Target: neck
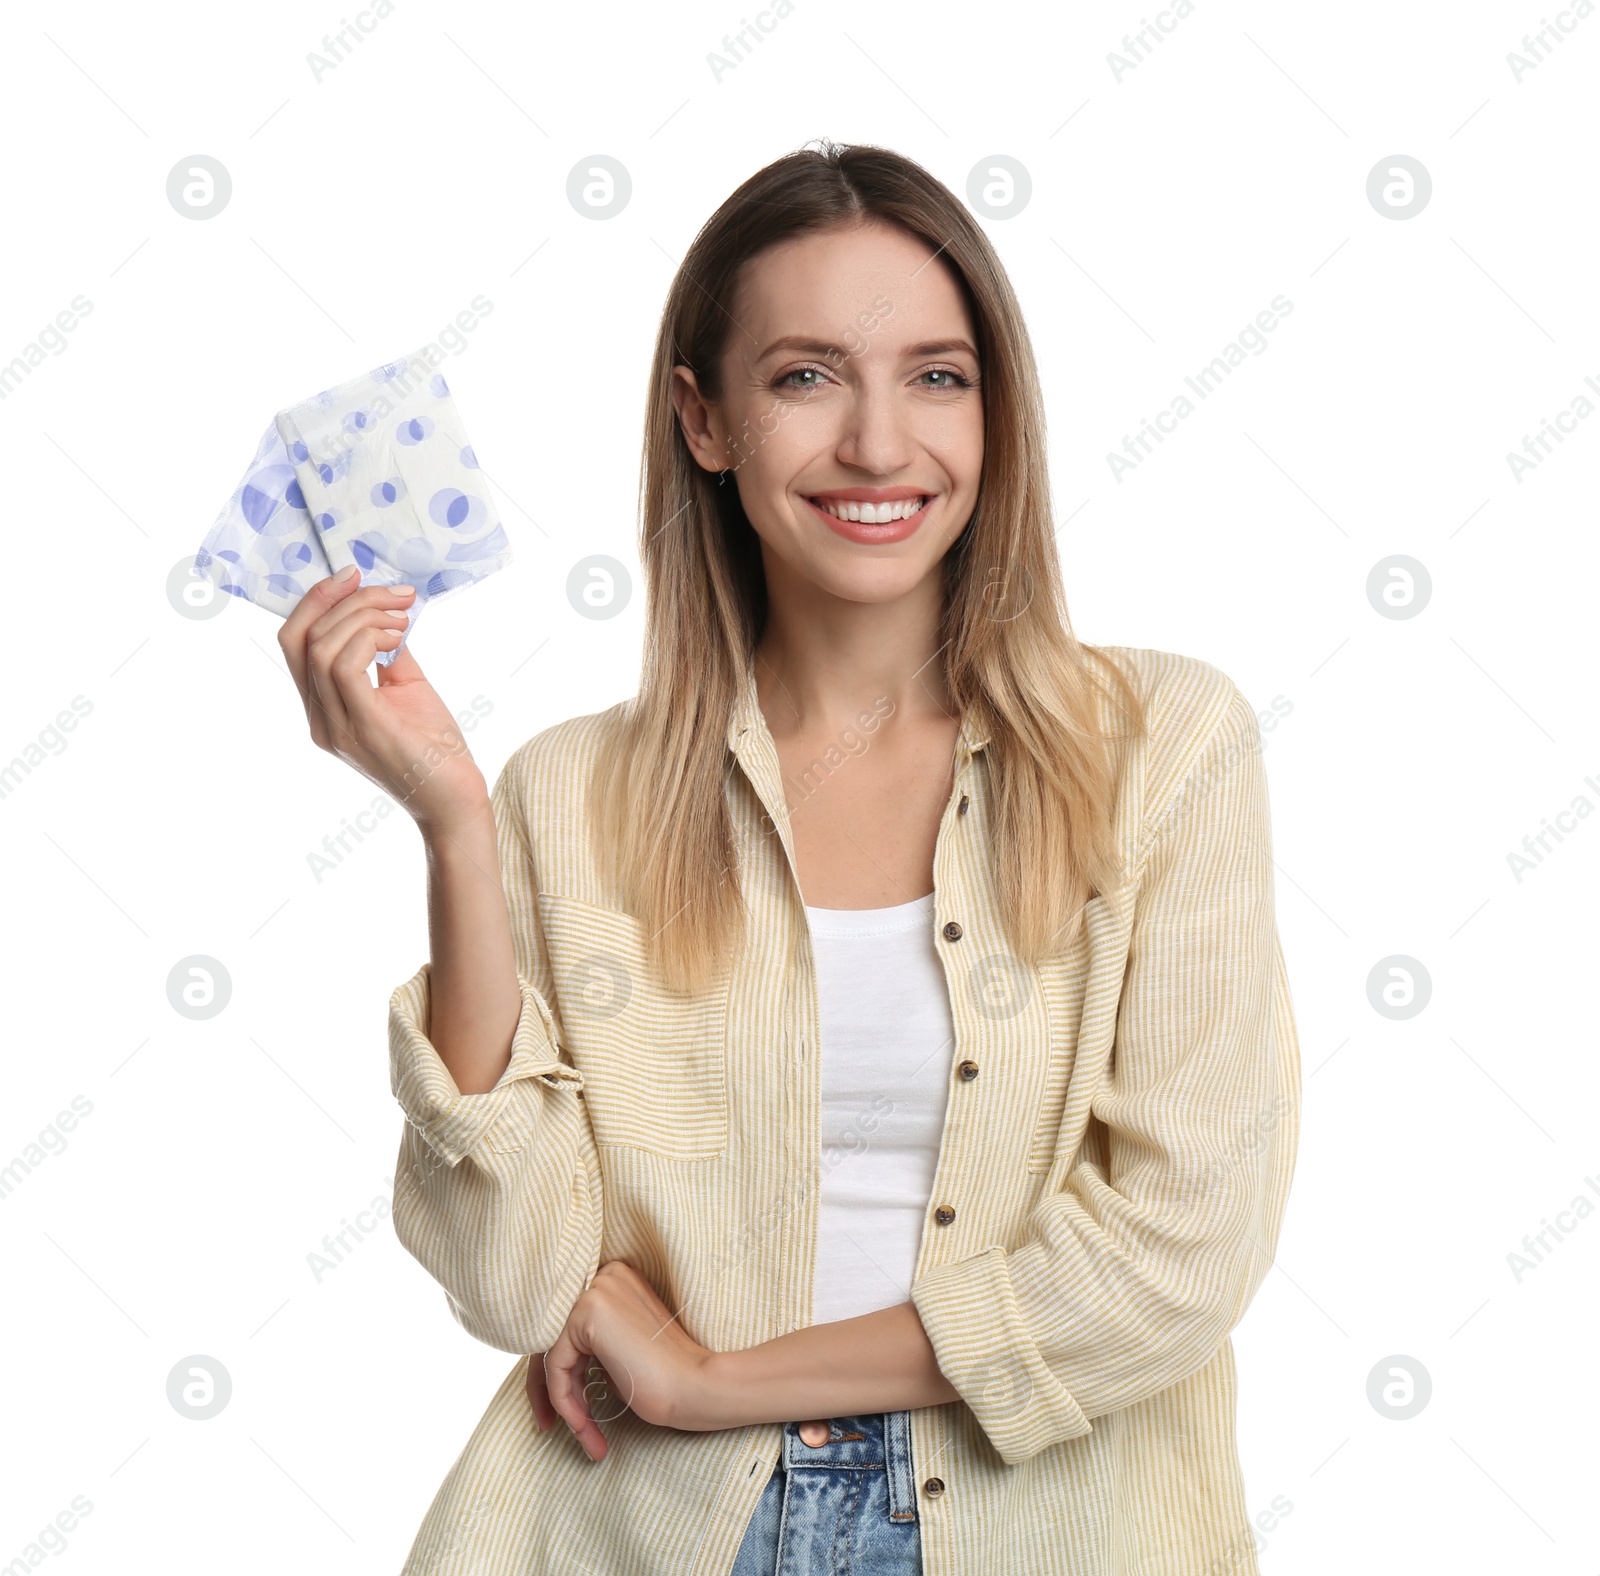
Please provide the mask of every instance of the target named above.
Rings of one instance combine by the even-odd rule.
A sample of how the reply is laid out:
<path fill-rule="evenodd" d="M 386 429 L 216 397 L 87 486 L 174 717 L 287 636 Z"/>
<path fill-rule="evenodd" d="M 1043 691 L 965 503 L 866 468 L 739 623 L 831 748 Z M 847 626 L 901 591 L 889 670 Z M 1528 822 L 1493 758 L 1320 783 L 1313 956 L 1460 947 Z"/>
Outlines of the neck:
<path fill-rule="evenodd" d="M 907 719 L 954 717 L 954 707 L 945 680 L 939 629 L 941 587 L 938 575 L 931 575 L 908 594 L 885 603 L 848 602 L 809 584 L 790 594 L 773 595 L 770 578 L 766 628 L 754 655 L 758 701 L 775 738 L 836 730 L 866 710 Z"/>

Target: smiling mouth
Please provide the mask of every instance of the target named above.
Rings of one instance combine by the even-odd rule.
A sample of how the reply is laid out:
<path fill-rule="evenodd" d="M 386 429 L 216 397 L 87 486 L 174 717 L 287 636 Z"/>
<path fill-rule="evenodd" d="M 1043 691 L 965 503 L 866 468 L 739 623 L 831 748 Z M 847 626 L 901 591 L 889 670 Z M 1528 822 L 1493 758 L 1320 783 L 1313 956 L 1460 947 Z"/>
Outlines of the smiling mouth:
<path fill-rule="evenodd" d="M 897 542 L 910 536 L 920 527 L 937 495 L 932 494 L 881 502 L 808 497 L 806 501 L 835 533 L 849 540 L 866 543 Z"/>

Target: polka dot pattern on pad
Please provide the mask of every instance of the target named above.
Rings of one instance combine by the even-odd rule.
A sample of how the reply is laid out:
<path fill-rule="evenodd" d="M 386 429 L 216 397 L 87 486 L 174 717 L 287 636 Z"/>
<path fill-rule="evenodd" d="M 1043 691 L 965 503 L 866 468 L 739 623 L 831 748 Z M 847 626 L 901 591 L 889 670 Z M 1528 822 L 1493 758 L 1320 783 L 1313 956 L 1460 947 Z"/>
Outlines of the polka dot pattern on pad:
<path fill-rule="evenodd" d="M 193 570 L 233 595 L 286 616 L 312 585 L 354 562 L 365 584 L 412 584 L 418 594 L 407 614 L 407 638 L 426 604 L 489 576 L 510 562 L 512 548 L 443 374 L 433 371 L 422 350 L 280 411 L 258 444 L 255 457 L 197 553 Z M 383 665 L 398 653 L 379 653 Z"/>

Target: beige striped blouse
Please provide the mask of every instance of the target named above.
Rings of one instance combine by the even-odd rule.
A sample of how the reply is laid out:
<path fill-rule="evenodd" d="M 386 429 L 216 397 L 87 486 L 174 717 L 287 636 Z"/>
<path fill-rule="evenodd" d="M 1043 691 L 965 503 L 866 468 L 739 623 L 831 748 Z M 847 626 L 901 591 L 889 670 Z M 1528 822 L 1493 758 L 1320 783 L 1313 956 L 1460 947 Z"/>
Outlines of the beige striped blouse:
<path fill-rule="evenodd" d="M 1091 900 L 1078 941 L 1034 967 L 1008 950 L 993 887 L 986 741 L 964 728 L 935 850 L 935 926 L 956 1029 L 953 1063 L 976 1062 L 978 1077 L 953 1081 L 914 1279 L 907 1289 L 959 1401 L 914 1411 L 912 1436 L 925 1576 L 1248 1576 L 1258 1570 L 1235 1440 L 1236 1378 L 1230 1335 L 1271 1263 L 1299 1136 L 1299 1053 L 1275 915 L 1267 788 L 1256 714 L 1229 677 L 1197 658 L 1111 646 L 1146 698 L 1150 737 L 1126 751 L 1115 822 L 1125 884 Z M 512 755 L 493 792 L 523 1000 L 510 1064 L 494 1090 L 463 1097 L 429 1041 L 429 966 L 393 993 L 389 1022 L 392 1089 L 406 1116 L 393 1208 L 400 1241 L 445 1288 L 453 1315 L 473 1337 L 512 1354 L 547 1350 L 600 1262 L 620 1257 L 639 1269 L 707 1349 L 740 1350 L 809 1324 L 819 1185 L 818 999 L 778 760 L 749 669 L 728 727 L 728 789 L 752 944 L 713 993 L 671 996 L 650 972 L 638 923 L 607 904 L 585 835 L 587 763 L 618 709 L 551 726 Z M 563 1425 L 539 1434 L 525 1398 L 525 1357 L 510 1370 L 421 1522 L 405 1575 L 725 1576 L 781 1448 L 780 1422 L 698 1434 L 649 1425 L 604 1399 L 595 1408 L 611 1450 L 595 1464 Z"/>

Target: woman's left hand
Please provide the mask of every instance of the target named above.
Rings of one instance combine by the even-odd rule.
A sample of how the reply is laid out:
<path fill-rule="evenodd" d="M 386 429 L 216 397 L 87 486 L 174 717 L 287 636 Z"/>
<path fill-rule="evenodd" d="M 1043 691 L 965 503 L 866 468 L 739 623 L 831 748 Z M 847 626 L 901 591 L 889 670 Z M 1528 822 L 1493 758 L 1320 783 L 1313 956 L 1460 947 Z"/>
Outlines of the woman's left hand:
<path fill-rule="evenodd" d="M 574 1303 L 561 1336 L 540 1363 L 539 1354 L 530 1357 L 527 1390 L 541 1432 L 564 1418 L 592 1460 L 603 1460 L 608 1447 L 594 1416 L 606 1419 L 629 1407 L 647 1422 L 671 1427 L 686 1410 L 685 1399 L 694 1393 L 711 1353 L 688 1336 L 645 1278 L 623 1260 L 601 1264 L 592 1283 Z M 586 1380 L 593 1358 L 605 1369 L 606 1383 L 600 1388 Z"/>
<path fill-rule="evenodd" d="M 623 1260 L 612 1260 L 600 1266 L 593 1281 L 573 1305 L 562 1334 L 549 1352 L 529 1357 L 526 1390 L 541 1432 L 563 1418 L 593 1460 L 603 1460 L 608 1447 L 594 1414 L 605 1420 L 630 1407 L 647 1423 L 700 1431 L 726 1426 L 717 1420 L 716 1395 L 708 1365 L 714 1354 L 690 1338 L 645 1278 Z M 809 1422 L 800 1427 L 809 1444 L 827 1440 L 827 1423 Z M 606 1372 L 604 1386 L 587 1382 L 588 1365 L 596 1358 Z"/>

